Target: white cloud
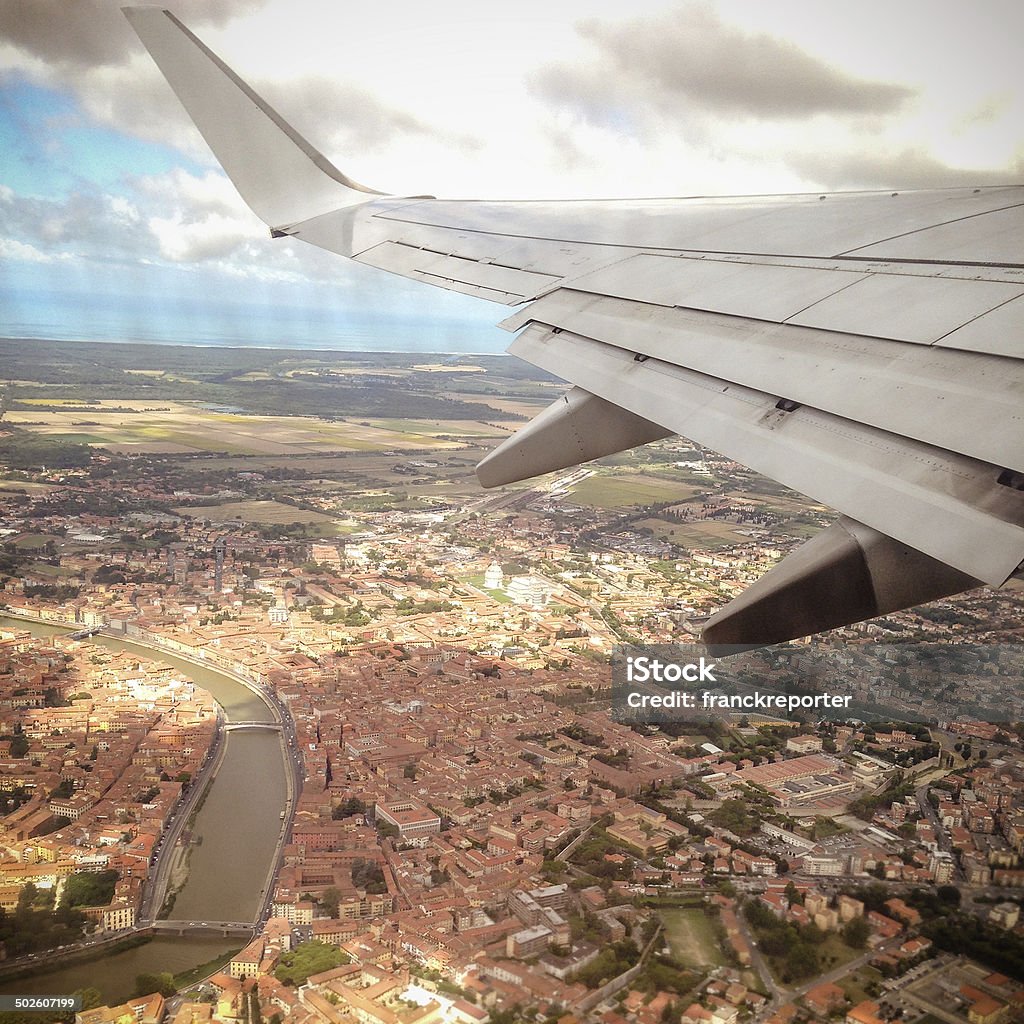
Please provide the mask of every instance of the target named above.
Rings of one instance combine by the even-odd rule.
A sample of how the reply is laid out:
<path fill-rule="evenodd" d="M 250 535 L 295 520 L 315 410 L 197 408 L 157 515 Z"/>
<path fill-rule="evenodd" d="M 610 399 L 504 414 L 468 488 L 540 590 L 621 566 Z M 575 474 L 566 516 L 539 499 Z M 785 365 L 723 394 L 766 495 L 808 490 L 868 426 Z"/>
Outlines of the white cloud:
<path fill-rule="evenodd" d="M 1017 50 L 1024 31 L 1024 5 L 991 0 L 978 6 L 943 0 L 869 0 L 823 8 L 817 0 L 711 0 L 696 7 L 673 0 L 521 0 L 509 7 L 454 0 L 415 5 L 395 0 L 360 6 L 327 0 L 185 0 L 175 11 L 342 171 L 373 187 L 405 194 L 523 198 L 719 194 L 1003 180 L 1024 168 L 1024 108 Z M 149 281 L 163 271 L 229 294 L 233 282 L 268 283 L 267 292 L 308 287 L 310 301 L 407 313 L 466 311 L 472 302 L 362 267 L 288 239 L 271 240 L 231 187 L 112 0 L 75 0 L 88 23 L 76 39 L 73 21 L 51 13 L 66 0 L 43 0 L 25 16 L 23 0 L 0 0 L 0 66 L 74 95 L 85 115 L 78 131 L 101 125 L 178 150 L 193 169 L 146 176 L 126 165 L 119 185 L 90 191 L 87 172 L 74 195 L 28 197 L 0 186 L 7 239 L 0 253 L 25 262 L 81 256 L 99 265 L 150 266 Z M 497 308 L 477 302 L 484 323 L 499 318 Z"/>
<path fill-rule="evenodd" d="M 161 257 L 174 262 L 197 262 L 209 259 L 221 258 L 234 252 L 248 240 L 250 234 L 239 226 L 237 222 L 223 216 L 212 214 L 199 221 L 187 223 L 178 218 L 151 217 L 146 224 L 156 239 Z"/>
<path fill-rule="evenodd" d="M 7 238 L 0 238 L 0 259 L 32 263 L 52 263 L 57 261 L 71 258 L 67 253 L 52 253 L 44 252 L 34 246 L 15 239 Z"/>

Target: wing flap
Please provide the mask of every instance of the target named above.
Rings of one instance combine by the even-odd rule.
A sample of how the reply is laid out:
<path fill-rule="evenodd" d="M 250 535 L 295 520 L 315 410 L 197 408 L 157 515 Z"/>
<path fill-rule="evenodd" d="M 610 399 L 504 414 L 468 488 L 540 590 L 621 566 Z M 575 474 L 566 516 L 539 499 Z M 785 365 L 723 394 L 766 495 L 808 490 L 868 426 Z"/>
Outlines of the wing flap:
<path fill-rule="evenodd" d="M 501 324 L 512 331 L 532 322 L 545 324 L 736 383 L 1000 466 L 1024 471 L 1024 365 L 1023 361 L 871 338 L 686 309 L 674 309 L 584 293 L 563 287 L 537 300 Z"/>
<path fill-rule="evenodd" d="M 678 252 L 786 256 L 832 260 L 845 253 L 857 253 L 852 264 L 873 260 L 866 247 L 945 225 L 953 239 L 979 215 L 1024 205 L 1024 189 L 1018 186 L 910 191 L 898 194 L 876 192 L 811 195 L 708 197 L 638 200 L 529 201 L 523 202 L 439 200 L 394 212 L 392 219 L 432 226 L 514 236 Z M 995 220 L 980 226 L 972 250 L 975 261 L 992 265 L 1020 265 L 1020 246 L 1007 245 L 1002 224 Z M 1007 248 L 1012 259 L 1001 258 Z"/>
<path fill-rule="evenodd" d="M 947 277 L 924 277 L 896 274 L 873 274 L 848 288 L 820 300 L 788 320 L 794 324 L 853 334 L 876 336 L 925 345 L 930 345 L 973 320 L 1024 294 L 1024 287 L 1007 283 Z M 1024 324 L 1023 320 L 1018 326 L 1018 335 Z"/>
<path fill-rule="evenodd" d="M 777 408 L 778 397 L 652 358 L 637 362 L 634 353 L 565 331 L 557 334 L 543 325 L 531 324 L 510 347 L 511 352 L 544 369 L 567 378 L 588 391 L 698 443 L 702 443 L 947 564 L 972 577 L 996 586 L 1004 582 L 1024 559 L 1024 493 L 996 483 L 1000 468 L 805 406 L 789 412 Z"/>
<path fill-rule="evenodd" d="M 388 261 L 382 268 L 418 280 L 426 280 L 416 262 L 438 255 L 462 262 L 450 264 L 459 274 L 435 274 L 429 283 L 452 289 L 458 280 L 472 274 L 464 283 L 493 288 L 497 301 L 506 302 L 510 296 L 531 297 L 565 280 L 636 255 L 637 250 L 470 231 L 455 227 L 426 226 L 394 218 L 396 213 L 423 204 L 413 200 L 379 200 L 355 208 L 332 211 L 291 227 L 287 234 L 324 249 L 374 265 L 377 258 Z M 490 271 L 471 268 L 471 263 L 522 273 L 511 287 L 499 288 L 481 284 Z M 390 245 L 425 251 L 423 258 L 404 253 L 404 262 Z"/>
<path fill-rule="evenodd" d="M 927 345 L 934 343 L 972 321 L 1024 295 L 1024 284 L 895 273 L 863 273 L 856 264 L 830 268 L 643 253 L 617 264 L 571 279 L 572 289 L 664 306 L 681 307 Z M 1018 339 L 1024 331 L 1023 317 L 1013 333 Z"/>
<path fill-rule="evenodd" d="M 937 225 L 918 228 L 854 250 L 849 255 L 885 260 L 922 261 L 932 263 L 955 263 L 1021 265 L 1021 240 L 1024 236 L 1024 207 L 1015 205 L 947 220 Z"/>
<path fill-rule="evenodd" d="M 772 321 L 782 321 L 799 313 L 815 303 L 864 279 L 867 274 L 772 264 L 755 264 L 738 260 L 684 257 L 661 254 L 642 253 L 613 266 L 574 278 L 570 286 L 575 290 L 670 307 L 686 307 Z"/>
<path fill-rule="evenodd" d="M 948 334 L 935 343 L 937 347 L 949 348 L 1007 356 L 1024 361 L 1024 298 L 1016 298 L 994 309 Z"/>

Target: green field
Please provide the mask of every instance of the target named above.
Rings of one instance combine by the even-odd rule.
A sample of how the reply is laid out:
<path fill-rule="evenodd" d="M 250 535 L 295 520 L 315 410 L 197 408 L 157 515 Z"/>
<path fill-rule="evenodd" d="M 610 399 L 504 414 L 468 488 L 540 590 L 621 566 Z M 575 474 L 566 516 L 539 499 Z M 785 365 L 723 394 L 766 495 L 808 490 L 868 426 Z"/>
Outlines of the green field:
<path fill-rule="evenodd" d="M 593 476 L 587 478 L 571 490 L 571 498 L 575 503 L 609 509 L 624 508 L 677 500 L 684 496 L 681 492 L 685 490 L 672 483 L 660 481 L 636 474 L 617 476 Z"/>
<path fill-rule="evenodd" d="M 106 443 L 106 438 L 97 434 L 84 433 L 78 432 L 70 432 L 66 433 L 52 433 L 48 435 L 54 440 L 69 443 L 78 443 L 102 445 Z"/>
<path fill-rule="evenodd" d="M 75 570 L 69 567 L 55 566 L 45 562 L 36 562 L 27 567 L 27 573 L 36 576 L 41 576 L 56 580 L 62 579 L 76 575 Z"/>
<path fill-rule="evenodd" d="M 481 421 L 463 420 L 393 419 L 368 419 L 363 422 L 383 431 L 389 431 L 402 435 L 413 435 L 421 444 L 425 438 L 437 438 L 441 436 L 478 437 L 491 437 L 500 436 L 501 432 Z"/>
<path fill-rule="evenodd" d="M 511 603 L 511 599 L 504 591 L 498 590 L 494 590 L 484 587 L 484 574 L 475 574 L 466 578 L 466 582 L 472 586 L 480 590 L 499 603 Z"/>
<path fill-rule="evenodd" d="M 50 535 L 40 534 L 25 534 L 14 541 L 15 546 L 19 549 L 31 550 L 43 548 L 48 541 L 61 542 L 62 538 Z"/>
<path fill-rule="evenodd" d="M 736 532 L 736 524 L 713 520 L 679 523 L 658 519 L 646 519 L 635 525 L 650 528 L 656 536 L 686 548 L 715 549 L 726 547 L 742 542 L 747 539 Z"/>
<path fill-rule="evenodd" d="M 56 409 L 11 411 L 7 417 L 9 422 L 62 441 L 88 443 L 124 453 L 170 453 L 221 452 L 238 455 L 315 455 L 332 451 L 373 452 L 395 449 L 436 451 L 457 446 L 458 442 L 443 438 L 493 436 L 498 432 L 475 421 L 448 420 L 337 420 L 305 415 L 256 415 L 215 411 L 186 403 L 170 402 L 156 409 L 143 403 L 115 408 L 100 406 L 86 413 Z"/>
<path fill-rule="evenodd" d="M 855 1005 L 869 998 L 868 987 L 879 983 L 883 979 L 879 971 L 865 965 L 852 973 L 840 979 L 837 983 Z"/>
<path fill-rule="evenodd" d="M 255 500 L 234 502 L 211 506 L 184 506 L 175 509 L 176 514 L 193 518 L 207 519 L 213 522 L 223 522 L 239 520 L 249 523 L 264 524 L 322 523 L 326 526 L 334 524 L 335 520 L 330 516 L 270 500 Z"/>
<path fill-rule="evenodd" d="M 701 908 L 683 909 L 661 908 L 659 914 L 665 926 L 665 934 L 674 958 L 687 965 L 697 967 L 719 966 L 725 963 L 716 933 L 714 920 L 706 915 Z"/>

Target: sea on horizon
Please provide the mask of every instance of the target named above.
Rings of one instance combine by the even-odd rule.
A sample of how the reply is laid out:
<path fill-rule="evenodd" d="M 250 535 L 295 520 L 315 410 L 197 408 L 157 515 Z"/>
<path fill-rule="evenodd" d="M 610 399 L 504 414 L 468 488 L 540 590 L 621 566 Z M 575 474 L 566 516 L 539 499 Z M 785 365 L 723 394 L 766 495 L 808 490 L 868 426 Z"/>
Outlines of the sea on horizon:
<path fill-rule="evenodd" d="M 263 304 L 251 307 L 244 304 L 169 303 L 149 294 L 118 298 L 54 292 L 34 293 L 19 289 L 0 288 L 0 336 L 15 339 L 249 348 L 468 354 L 501 354 L 512 339 L 492 322 L 488 327 L 469 320 L 403 316 L 385 312 L 371 314 L 303 306 Z"/>

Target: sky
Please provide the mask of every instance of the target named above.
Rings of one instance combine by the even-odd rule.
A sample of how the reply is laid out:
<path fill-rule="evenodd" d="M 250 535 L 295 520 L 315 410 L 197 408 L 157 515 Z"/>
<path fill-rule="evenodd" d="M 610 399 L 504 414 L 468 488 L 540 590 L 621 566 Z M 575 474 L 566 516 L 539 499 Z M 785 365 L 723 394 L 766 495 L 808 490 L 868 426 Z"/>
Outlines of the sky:
<path fill-rule="evenodd" d="M 168 7 L 347 175 L 382 191 L 456 198 L 627 198 L 1024 183 L 1024 72 L 1019 61 L 1024 8 L 1017 0 L 867 0 L 830 4 L 815 0 L 615 0 L 519 0 L 515 3 L 313 0 L 169 0 Z M 396 350 L 499 352 L 511 339 L 493 325 L 507 314 L 503 307 L 406 281 L 287 239 L 274 240 L 239 199 L 113 0 L 0 0 L 0 335 L 25 338 Z"/>

